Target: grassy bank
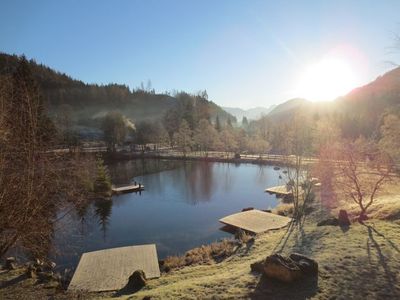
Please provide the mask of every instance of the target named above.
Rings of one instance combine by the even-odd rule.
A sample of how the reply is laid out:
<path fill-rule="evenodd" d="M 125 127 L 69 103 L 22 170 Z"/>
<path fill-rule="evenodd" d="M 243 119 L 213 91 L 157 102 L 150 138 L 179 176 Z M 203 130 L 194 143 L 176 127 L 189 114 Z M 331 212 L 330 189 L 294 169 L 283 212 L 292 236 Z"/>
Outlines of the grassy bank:
<path fill-rule="evenodd" d="M 135 294 L 122 295 L 114 293 L 90 294 L 77 295 L 46 288 L 28 280 L 19 280 L 8 275 L 6 287 L 0 289 L 0 298 L 5 299 L 27 299 L 57 298 L 62 299 L 116 299 L 142 299 L 148 295 L 153 299 L 324 299 L 400 299 L 400 226 L 398 217 L 400 209 L 399 197 L 400 187 L 397 181 L 387 185 L 370 211 L 371 219 L 362 224 L 355 222 L 347 230 L 337 226 L 316 226 L 317 222 L 331 215 L 337 215 L 338 210 L 346 208 L 352 215 L 356 215 L 357 208 L 345 202 L 338 189 L 336 205 L 327 205 L 318 195 L 312 207 L 312 213 L 308 215 L 303 225 L 274 231 L 257 236 L 254 243 L 244 244 L 231 255 L 220 262 L 211 259 L 205 264 L 195 265 L 174 269 L 157 279 L 149 280 L 147 286 Z M 273 281 L 251 271 L 250 265 L 275 252 L 286 254 L 297 252 L 307 255 L 319 262 L 319 275 L 317 280 L 296 283 L 289 285 Z M 1 274 L 0 279 L 4 282 L 5 274 Z"/>
<path fill-rule="evenodd" d="M 318 196 L 313 205 L 313 211 L 307 218 L 303 226 L 279 230 L 259 235 L 252 246 L 242 246 L 234 255 L 219 263 L 187 267 L 173 271 L 156 280 L 151 280 L 147 286 L 136 294 L 120 296 L 124 299 L 141 299 L 146 296 L 156 299 L 301 299 L 400 299 L 400 229 L 398 218 L 400 206 L 398 195 L 399 189 L 398 181 L 388 184 L 382 194 L 370 210 L 371 219 L 362 224 L 355 222 L 347 230 L 336 226 L 316 226 L 317 222 L 331 215 L 337 215 L 338 209 L 347 208 L 351 215 L 356 213 L 357 209 L 340 198 L 336 206 L 326 206 Z M 250 265 L 276 251 L 286 254 L 297 252 L 307 255 L 317 260 L 319 264 L 319 273 L 318 280 L 287 285 L 272 281 L 257 273 L 251 272 Z M 338 190 L 338 197 L 343 197 Z M 107 298 L 113 295 L 102 295 Z"/>
<path fill-rule="evenodd" d="M 148 286 L 137 294 L 124 296 L 128 299 L 141 299 L 145 296 L 150 296 L 154 299 L 227 299 L 231 298 L 278 299 L 304 299 L 308 298 L 325 299 L 397 299 L 400 295 L 400 251 L 399 226 L 388 221 L 368 221 L 365 225 L 355 224 L 348 231 L 344 232 L 338 227 L 318 227 L 313 224 L 306 224 L 302 229 L 295 229 L 289 234 L 283 230 L 266 234 L 258 238 L 251 249 L 241 248 L 237 254 L 223 262 L 206 266 L 188 267 L 171 273 L 156 280 L 150 281 Z M 279 284 L 267 279 L 260 275 L 251 272 L 250 264 L 277 250 L 286 253 L 299 252 L 310 256 L 318 261 L 320 266 L 318 281 L 289 285 Z"/>

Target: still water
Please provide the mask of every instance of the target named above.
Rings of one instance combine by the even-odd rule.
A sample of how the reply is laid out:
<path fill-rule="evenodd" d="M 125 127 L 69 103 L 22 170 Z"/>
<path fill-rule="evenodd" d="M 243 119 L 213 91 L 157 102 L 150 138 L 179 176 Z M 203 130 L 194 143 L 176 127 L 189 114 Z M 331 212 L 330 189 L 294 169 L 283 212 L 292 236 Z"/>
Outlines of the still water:
<path fill-rule="evenodd" d="M 114 184 L 121 185 L 136 181 L 144 184 L 146 190 L 140 193 L 132 193 L 113 196 L 112 200 L 96 200 L 90 205 L 78 211 L 57 230 L 55 243 L 64 255 L 55 258 L 60 267 L 74 267 L 79 260 L 80 255 L 84 252 L 116 247 L 141 244 L 156 243 L 159 259 L 169 255 L 182 254 L 189 249 L 227 237 L 232 235 L 221 230 L 222 225 L 217 220 L 223 217 L 240 211 L 247 206 L 259 209 L 268 209 L 277 206 L 277 201 L 274 196 L 264 193 L 265 187 L 282 184 L 278 173 L 270 166 L 263 166 L 252 164 L 241 164 L 155 160 L 132 160 L 109 164 L 108 168 Z"/>

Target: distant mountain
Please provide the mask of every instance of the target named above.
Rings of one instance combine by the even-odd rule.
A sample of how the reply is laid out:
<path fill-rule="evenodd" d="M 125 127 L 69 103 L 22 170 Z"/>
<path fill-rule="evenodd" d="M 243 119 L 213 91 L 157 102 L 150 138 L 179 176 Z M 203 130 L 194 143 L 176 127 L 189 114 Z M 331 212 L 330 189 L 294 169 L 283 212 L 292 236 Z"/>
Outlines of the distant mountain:
<path fill-rule="evenodd" d="M 245 117 L 249 120 L 254 120 L 258 119 L 264 115 L 266 115 L 275 108 L 275 105 L 273 105 L 268 108 L 264 107 L 257 107 L 245 110 L 240 108 L 226 107 L 222 107 L 223 110 L 236 117 L 238 121 L 241 121 L 243 117 Z"/>
<path fill-rule="evenodd" d="M 148 91 L 142 90 L 130 90 L 128 86 L 119 84 L 110 84 L 106 85 L 88 84 L 72 78 L 64 73 L 58 72 L 46 66 L 37 63 L 32 59 L 29 62 L 33 75 L 38 83 L 47 108 L 52 117 L 67 109 L 72 112 L 73 122 L 81 131 L 87 127 L 92 128 L 99 128 L 99 119 L 110 111 L 119 111 L 127 117 L 135 122 L 147 120 L 155 121 L 160 120 L 169 109 L 179 107 L 177 106 L 194 107 L 203 113 L 207 112 L 212 120 L 218 115 L 221 121 L 225 121 L 229 118 L 234 120 L 233 116 L 226 112 L 212 101 L 208 101 L 204 96 L 199 95 L 194 96 L 185 93 L 181 93 L 175 96 L 164 94 L 158 94 L 153 90 Z M 15 55 L 11 55 L 0 53 L 0 76 L 5 77 L 10 75 L 15 69 L 18 63 L 21 58 Z"/>

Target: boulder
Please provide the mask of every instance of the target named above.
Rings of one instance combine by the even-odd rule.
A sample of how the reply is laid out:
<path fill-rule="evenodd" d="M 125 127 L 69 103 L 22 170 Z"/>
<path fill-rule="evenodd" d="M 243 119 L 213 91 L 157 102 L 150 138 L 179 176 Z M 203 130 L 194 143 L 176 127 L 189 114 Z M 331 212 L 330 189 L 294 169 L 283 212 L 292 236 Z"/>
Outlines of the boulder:
<path fill-rule="evenodd" d="M 137 270 L 135 271 L 134 271 L 130 277 L 129 276 L 128 282 L 126 287 L 131 290 L 137 291 L 144 287 L 146 284 L 146 278 L 145 274 L 143 270 Z"/>
<path fill-rule="evenodd" d="M 293 253 L 288 257 L 295 262 L 303 273 L 303 274 L 308 275 L 314 276 L 318 274 L 318 263 L 314 260 L 308 257 L 301 254 L 295 253 Z"/>
<path fill-rule="evenodd" d="M 271 278 L 281 281 L 289 283 L 299 279 L 302 277 L 302 272 L 298 265 L 294 261 L 279 254 L 274 254 L 267 257 L 264 263 L 264 271 L 265 275 Z"/>
<path fill-rule="evenodd" d="M 16 258 L 14 257 L 7 257 L 5 261 L 5 268 L 9 270 L 15 270 L 17 266 L 16 262 Z"/>
<path fill-rule="evenodd" d="M 264 260 L 260 260 L 262 261 L 258 261 L 254 263 L 253 263 L 250 265 L 251 271 L 255 272 L 262 273 L 264 269 Z"/>
<path fill-rule="evenodd" d="M 339 225 L 339 221 L 338 218 L 334 217 L 330 217 L 330 218 L 323 220 L 317 223 L 317 226 L 337 226 Z"/>
<path fill-rule="evenodd" d="M 346 210 L 340 210 L 339 212 L 338 221 L 340 226 L 347 227 L 351 225 L 351 223 Z"/>

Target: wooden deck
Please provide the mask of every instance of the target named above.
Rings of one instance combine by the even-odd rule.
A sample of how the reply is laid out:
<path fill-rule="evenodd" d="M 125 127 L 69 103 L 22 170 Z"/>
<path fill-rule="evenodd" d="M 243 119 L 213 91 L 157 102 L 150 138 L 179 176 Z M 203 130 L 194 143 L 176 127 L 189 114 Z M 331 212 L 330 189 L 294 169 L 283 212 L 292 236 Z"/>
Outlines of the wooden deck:
<path fill-rule="evenodd" d="M 144 189 L 144 185 L 126 185 L 128 186 L 116 187 L 112 187 L 112 192 L 117 194 L 122 193 L 126 193 L 131 192 L 140 191 Z"/>
<path fill-rule="evenodd" d="M 272 194 L 274 194 L 279 197 L 288 197 L 293 196 L 293 192 L 292 189 L 288 189 L 286 185 L 281 185 L 283 186 L 277 186 L 268 188 L 264 191 Z M 303 195 L 303 191 L 299 186 L 299 195 Z"/>
<path fill-rule="evenodd" d="M 219 220 L 221 223 L 245 230 L 255 234 L 265 232 L 270 230 L 277 229 L 287 226 L 291 219 L 291 218 L 286 217 L 258 210 L 250 210 L 248 211 L 241 212 L 227 216 Z"/>
<path fill-rule="evenodd" d="M 291 189 L 288 189 L 286 185 L 281 185 L 283 186 L 279 186 L 271 187 L 266 189 L 265 192 L 267 192 L 271 194 L 274 194 L 284 196 L 292 195 L 293 193 Z"/>
<path fill-rule="evenodd" d="M 81 258 L 73 277 L 68 288 L 70 290 L 81 290 L 94 292 L 109 291 L 114 291 L 122 288 L 127 284 L 129 276 L 136 270 L 143 270 L 148 279 L 160 277 L 160 273 L 155 243 L 150 245 L 129 246 L 84 253 Z"/>

